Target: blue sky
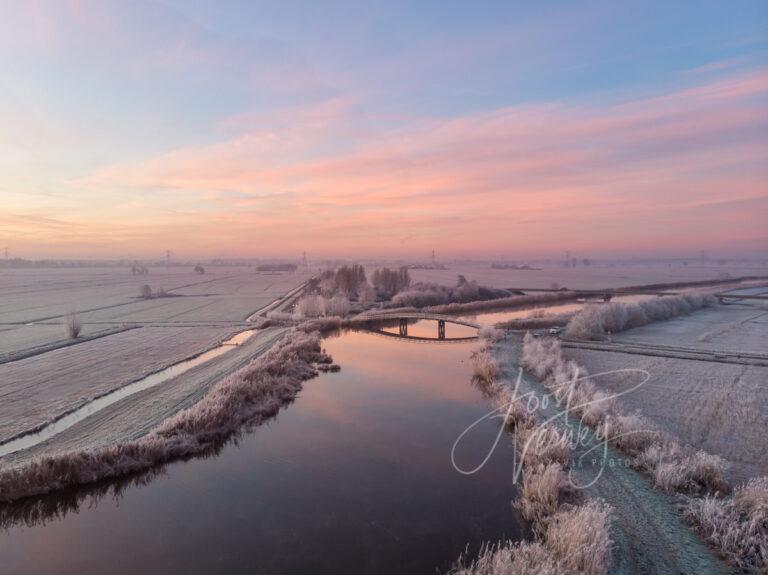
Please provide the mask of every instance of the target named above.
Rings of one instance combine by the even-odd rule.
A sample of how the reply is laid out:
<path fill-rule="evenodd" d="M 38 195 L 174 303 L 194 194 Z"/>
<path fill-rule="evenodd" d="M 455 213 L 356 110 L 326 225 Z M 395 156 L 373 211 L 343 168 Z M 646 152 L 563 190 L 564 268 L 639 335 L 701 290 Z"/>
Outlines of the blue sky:
<path fill-rule="evenodd" d="M 685 222 L 668 218 L 669 210 L 685 206 L 700 210 L 726 197 L 766 208 L 758 184 L 765 175 L 765 74 L 768 51 L 768 5 L 764 2 L 214 2 L 201 0 L 0 2 L 5 16 L 0 24 L 0 118 L 6 127 L 0 141 L 0 240 L 28 254 L 144 254 L 168 229 L 184 236 L 201 227 L 226 238 L 210 248 L 248 256 L 237 234 L 253 228 L 265 237 L 281 237 L 275 250 L 290 253 L 317 236 L 328 254 L 343 251 L 342 241 L 352 232 L 362 253 L 382 245 L 395 251 L 427 249 L 458 224 L 467 243 L 483 210 L 498 213 L 507 203 L 544 204 L 562 241 L 600 252 L 600 241 L 589 236 L 589 227 L 564 216 L 569 206 L 626 197 L 625 212 L 645 193 L 654 198 L 678 194 L 679 203 L 659 206 L 659 220 L 670 222 L 653 234 L 634 229 L 626 249 L 660 251 L 659 233 L 682 252 L 705 239 L 696 235 L 699 226 L 721 231 L 729 251 L 757 253 L 766 236 L 748 216 L 740 237 L 728 235 L 736 215 Z M 690 130 L 681 170 L 671 173 L 664 154 L 682 152 L 680 134 L 657 133 L 638 144 L 630 134 L 585 130 L 628 113 L 635 128 L 648 118 L 659 125 L 712 123 L 705 137 Z M 522 172 L 508 172 L 505 164 L 525 158 L 538 163 L 544 150 L 597 162 L 597 146 L 615 162 L 615 172 L 590 179 L 564 163 L 533 179 L 528 163 Z M 477 253 L 502 252 L 517 236 L 505 232 L 472 245 Z M 399 190 L 407 190 L 416 200 L 403 220 L 393 206 Z M 293 240 L 276 233 L 279 226 L 306 229 L 308 236 Z M 403 243 L 408 225 L 426 230 L 411 246 Z M 582 125 L 578 136 L 563 145 L 561 127 Z M 536 237 L 531 251 L 555 250 L 545 236 Z M 368 168 L 369 179 L 332 170 Z M 104 238 L 105 221 L 120 232 Z M 482 198 L 478 207 L 466 204 L 466 197 Z M 717 103 L 701 94 L 719 90 Z M 718 162 L 703 160 L 716 149 Z M 319 221 L 339 222 L 332 229 Z"/>

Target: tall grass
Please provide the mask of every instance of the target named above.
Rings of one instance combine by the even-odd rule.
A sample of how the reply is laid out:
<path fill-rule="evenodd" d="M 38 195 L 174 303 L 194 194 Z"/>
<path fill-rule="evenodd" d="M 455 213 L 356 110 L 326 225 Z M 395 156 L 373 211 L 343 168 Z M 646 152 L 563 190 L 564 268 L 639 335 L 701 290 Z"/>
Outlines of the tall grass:
<path fill-rule="evenodd" d="M 589 340 L 596 340 L 603 339 L 608 333 L 614 333 L 683 315 L 716 304 L 716 299 L 711 295 L 689 292 L 674 296 L 665 296 L 638 302 L 627 303 L 619 302 L 595 305 L 587 305 L 570 320 L 566 328 L 566 335 L 571 338 Z"/>
<path fill-rule="evenodd" d="M 531 522 L 537 542 L 484 544 L 477 559 L 468 562 L 462 554 L 451 572 L 457 575 L 489 575 L 543 573 L 561 574 L 566 573 L 593 575 L 606 573 L 610 562 L 609 507 L 600 501 L 591 501 L 581 506 L 564 509 L 562 504 L 568 499 L 576 499 L 576 494 L 565 472 L 570 460 L 570 445 L 567 432 L 561 432 L 552 424 L 539 424 L 525 406 L 522 398 L 517 396 L 505 382 L 498 381 L 503 372 L 493 355 L 493 337 L 484 348 L 474 354 L 475 374 L 473 379 L 502 415 L 507 429 L 514 432 L 517 452 L 521 458 L 523 482 L 520 497 L 514 503 L 524 518 Z"/>
<path fill-rule="evenodd" d="M 556 462 L 528 467 L 524 470 L 522 489 L 520 497 L 515 503 L 524 518 L 530 521 L 539 535 L 544 535 L 550 517 L 554 516 L 561 503 L 562 496 L 566 491 L 568 480 L 561 464 Z"/>
<path fill-rule="evenodd" d="M 695 527 L 700 534 L 714 545 L 723 555 L 746 572 L 755 573 L 768 573 L 768 476 L 752 479 L 745 485 L 734 490 L 733 495 L 728 498 L 719 498 L 712 496 L 689 500 L 684 509 L 684 518 Z"/>
<path fill-rule="evenodd" d="M 598 499 L 555 514 L 541 541 L 513 543 L 509 541 L 482 547 L 478 558 L 468 563 L 461 556 L 457 565 L 450 573 L 456 575 L 598 575 L 607 573 L 611 560 L 611 544 L 609 534 L 610 508 Z"/>
<path fill-rule="evenodd" d="M 293 399 L 304 381 L 317 375 L 316 365 L 330 363 L 330 357 L 320 348 L 320 334 L 295 331 L 287 335 L 268 352 L 237 372 L 216 384 L 203 399 L 193 406 L 178 413 L 141 439 L 94 450 L 75 451 L 41 458 L 21 466 L 0 471 L 0 502 L 6 502 L 146 470 L 173 459 L 209 452 L 238 434 L 244 425 L 253 426 L 276 414 L 282 406 Z"/>
<path fill-rule="evenodd" d="M 623 452 L 633 456 L 635 466 L 648 474 L 656 486 L 667 492 L 702 494 L 727 491 L 729 487 L 723 476 L 726 462 L 718 456 L 683 448 L 673 438 L 663 433 L 650 421 L 638 413 L 624 414 L 615 400 L 597 389 L 587 378 L 586 370 L 563 356 L 559 341 L 554 338 L 535 338 L 527 333 L 523 341 L 522 365 L 531 372 L 547 387 L 554 391 L 556 398 L 564 403 L 568 410 L 580 416 L 585 424 L 596 429 L 598 436 Z"/>
<path fill-rule="evenodd" d="M 473 372 L 473 379 L 484 384 L 489 384 L 495 381 L 498 377 L 500 373 L 499 365 L 488 350 L 484 349 L 472 354 Z"/>

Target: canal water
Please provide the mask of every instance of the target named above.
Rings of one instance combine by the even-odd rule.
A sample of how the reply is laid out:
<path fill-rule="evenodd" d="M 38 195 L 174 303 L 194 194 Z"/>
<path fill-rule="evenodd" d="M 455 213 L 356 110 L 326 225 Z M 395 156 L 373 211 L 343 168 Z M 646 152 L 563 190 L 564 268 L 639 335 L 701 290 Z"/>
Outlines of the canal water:
<path fill-rule="evenodd" d="M 482 541 L 521 538 L 525 529 L 509 503 L 515 496 L 512 444 L 503 439 L 486 464 L 474 475 L 462 475 L 453 466 L 450 453 L 457 436 L 491 409 L 471 382 L 471 353 L 479 343 L 419 343 L 363 332 L 346 332 L 323 343 L 343 369 L 306 382 L 297 400 L 272 421 L 248 433 L 215 456 L 170 464 L 158 476 L 144 477 L 144 485 L 128 485 L 115 495 L 107 488 L 73 491 L 0 509 L 5 529 L 0 532 L 0 573 L 58 574 L 63 573 L 313 573 L 400 574 L 445 572 L 466 547 L 475 552 Z M 498 420 L 487 419 L 466 435 L 456 449 L 456 463 L 466 469 L 475 467 L 486 455 L 498 433 Z M 415 323 L 414 333 L 437 333 L 435 321 Z M 449 327 L 447 337 L 463 337 L 462 329 Z"/>

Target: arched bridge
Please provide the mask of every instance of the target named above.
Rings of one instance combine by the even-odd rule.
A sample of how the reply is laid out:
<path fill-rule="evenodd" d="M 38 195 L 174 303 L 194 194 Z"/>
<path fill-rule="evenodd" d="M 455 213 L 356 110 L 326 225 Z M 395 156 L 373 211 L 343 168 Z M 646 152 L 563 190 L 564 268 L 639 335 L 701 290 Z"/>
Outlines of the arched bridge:
<path fill-rule="evenodd" d="M 437 322 L 438 326 L 437 340 L 446 340 L 445 331 L 445 324 L 450 323 L 461 325 L 479 330 L 481 326 L 477 323 L 447 315 L 422 312 L 394 312 L 386 313 L 367 314 L 362 314 L 355 319 L 359 320 L 372 322 L 381 321 L 399 321 L 399 336 L 408 338 L 408 320 L 432 320 Z M 471 338 L 460 338 L 466 340 Z"/>

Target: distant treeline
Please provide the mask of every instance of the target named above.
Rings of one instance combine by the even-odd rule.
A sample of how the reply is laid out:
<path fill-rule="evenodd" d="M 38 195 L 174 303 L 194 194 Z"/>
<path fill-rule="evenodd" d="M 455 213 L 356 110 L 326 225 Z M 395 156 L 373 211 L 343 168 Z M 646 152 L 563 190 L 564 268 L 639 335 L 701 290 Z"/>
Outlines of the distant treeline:
<path fill-rule="evenodd" d="M 260 272 L 295 272 L 299 267 L 295 264 L 259 264 L 256 269 Z"/>
<path fill-rule="evenodd" d="M 52 259 L 32 260 L 20 258 L 10 258 L 8 259 L 0 259 L 0 268 L 30 269 L 63 268 L 105 268 L 124 267 L 130 269 L 134 267 L 140 268 L 157 267 L 193 267 L 200 264 L 200 260 L 191 261 L 187 260 L 140 260 L 56 260 Z M 271 266 L 277 268 L 286 267 L 294 270 L 299 267 L 295 264 L 271 263 L 259 263 L 255 260 L 239 260 L 213 259 L 202 263 L 208 266 L 247 267 L 257 266 L 266 268 Z M 276 271 L 287 271 L 280 269 Z"/>

